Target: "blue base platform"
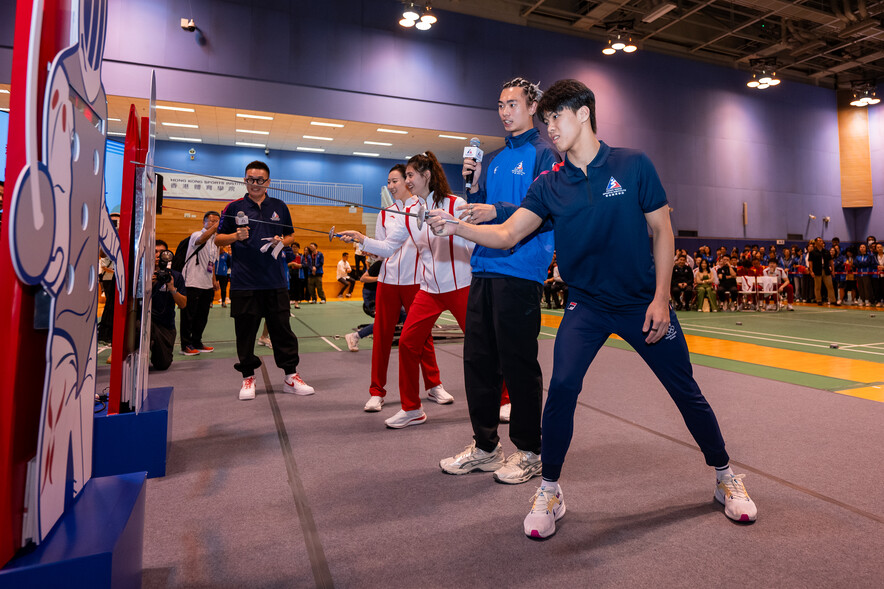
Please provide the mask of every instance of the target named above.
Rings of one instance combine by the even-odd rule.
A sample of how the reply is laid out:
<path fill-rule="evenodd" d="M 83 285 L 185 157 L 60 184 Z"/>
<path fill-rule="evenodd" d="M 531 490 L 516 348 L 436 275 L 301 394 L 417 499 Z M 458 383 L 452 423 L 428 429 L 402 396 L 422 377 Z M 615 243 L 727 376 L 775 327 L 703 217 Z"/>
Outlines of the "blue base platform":
<path fill-rule="evenodd" d="M 125 413 L 116 415 L 96 414 L 94 422 L 93 439 L 93 476 L 106 476 L 134 472 L 146 471 L 148 478 L 165 476 L 169 449 L 171 444 L 173 387 L 149 389 L 140 413 Z"/>
<path fill-rule="evenodd" d="M 116 476 L 92 478 L 44 541 L 30 552 L 17 556 L 0 570 L 0 589 L 32 587 L 36 588 L 63 587 L 67 589 L 141 588 L 145 502 L 145 471 Z"/>

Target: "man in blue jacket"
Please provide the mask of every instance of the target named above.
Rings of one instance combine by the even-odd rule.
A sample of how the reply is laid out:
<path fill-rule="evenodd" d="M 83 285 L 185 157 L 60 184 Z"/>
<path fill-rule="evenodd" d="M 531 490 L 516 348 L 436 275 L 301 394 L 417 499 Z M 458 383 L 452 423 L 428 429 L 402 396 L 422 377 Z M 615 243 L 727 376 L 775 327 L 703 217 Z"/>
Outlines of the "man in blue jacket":
<path fill-rule="evenodd" d="M 463 474 L 477 470 L 492 471 L 499 482 L 514 484 L 523 483 L 540 474 L 542 374 L 537 358 L 541 314 L 540 303 L 543 285 L 553 253 L 553 234 L 548 231 L 533 233 L 512 248 L 505 251 L 476 246 L 471 259 L 473 276 L 468 301 L 464 348 L 465 386 L 474 440 L 463 452 L 439 462 L 442 470 L 450 474 Z M 485 157 L 482 163 L 465 158 L 462 175 L 473 174 L 473 186 L 466 198 L 470 204 L 461 217 L 471 223 L 501 223 L 520 206 L 533 180 L 561 159 L 534 126 L 533 119 L 542 93 L 536 84 L 518 77 L 503 86 L 498 103 L 499 116 L 508 135 L 504 146 Z M 498 421 L 510 421 L 510 438 L 517 450 L 505 460 L 498 434 Z M 504 384 L 512 405 L 500 404 Z"/>

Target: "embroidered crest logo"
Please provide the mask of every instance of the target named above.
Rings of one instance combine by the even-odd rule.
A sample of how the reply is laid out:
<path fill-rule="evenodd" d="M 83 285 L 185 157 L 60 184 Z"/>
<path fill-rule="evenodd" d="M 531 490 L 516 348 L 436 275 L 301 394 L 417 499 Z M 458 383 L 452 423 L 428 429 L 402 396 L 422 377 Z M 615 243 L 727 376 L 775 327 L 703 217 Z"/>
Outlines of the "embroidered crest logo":
<path fill-rule="evenodd" d="M 619 196 L 625 194 L 626 190 L 622 187 L 618 181 L 612 176 L 609 181 L 603 195 L 606 198 L 614 196 Z"/>
<path fill-rule="evenodd" d="M 279 214 L 278 216 L 277 212 L 273 212 L 272 216 L 271 217 L 271 221 L 279 221 L 280 219 Z"/>
<path fill-rule="evenodd" d="M 516 175 L 523 175 L 525 174 L 522 161 L 520 161 L 518 165 L 512 170 L 512 173 Z"/>
<path fill-rule="evenodd" d="M 577 303 L 572 301 L 572 302 L 569 303 L 567 308 L 569 311 L 573 310 L 577 307 Z"/>

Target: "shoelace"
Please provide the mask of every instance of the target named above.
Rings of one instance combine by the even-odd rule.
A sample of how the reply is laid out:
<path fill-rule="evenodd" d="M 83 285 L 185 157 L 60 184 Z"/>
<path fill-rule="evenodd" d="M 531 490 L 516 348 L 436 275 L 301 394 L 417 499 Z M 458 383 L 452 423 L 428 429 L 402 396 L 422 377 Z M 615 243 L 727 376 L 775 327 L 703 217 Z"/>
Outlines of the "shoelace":
<path fill-rule="evenodd" d="M 531 512 L 547 512 L 552 513 L 553 509 L 553 503 L 557 501 L 556 494 L 550 490 L 545 490 L 541 487 L 539 487 L 531 501 Z"/>
<path fill-rule="evenodd" d="M 730 480 L 723 478 L 720 484 L 723 484 L 733 499 L 742 500 L 748 500 L 749 497 L 741 480 L 747 475 L 743 474 L 739 474 L 730 477 Z"/>
<path fill-rule="evenodd" d="M 292 378 L 293 381 L 299 384 L 306 384 L 298 374 L 294 374 Z"/>
<path fill-rule="evenodd" d="M 509 465 L 519 466 L 527 460 L 527 454 L 522 451 L 516 451 L 508 457 L 504 462 Z"/>
<path fill-rule="evenodd" d="M 251 376 L 253 377 L 247 377 L 245 380 L 244 385 L 247 386 L 253 386 L 255 382 L 256 378 L 257 377 Z"/>

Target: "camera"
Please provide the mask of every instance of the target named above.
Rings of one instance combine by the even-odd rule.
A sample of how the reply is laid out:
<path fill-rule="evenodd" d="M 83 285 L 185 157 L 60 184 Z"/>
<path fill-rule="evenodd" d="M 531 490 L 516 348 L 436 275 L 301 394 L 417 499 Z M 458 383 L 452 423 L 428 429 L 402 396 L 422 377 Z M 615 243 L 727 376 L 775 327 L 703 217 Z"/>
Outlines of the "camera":
<path fill-rule="evenodd" d="M 167 284 L 172 280 L 172 276 L 170 266 L 174 255 L 170 250 L 165 250 L 160 253 L 156 271 L 155 272 L 156 281 L 160 284 Z"/>

